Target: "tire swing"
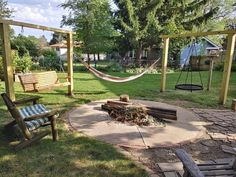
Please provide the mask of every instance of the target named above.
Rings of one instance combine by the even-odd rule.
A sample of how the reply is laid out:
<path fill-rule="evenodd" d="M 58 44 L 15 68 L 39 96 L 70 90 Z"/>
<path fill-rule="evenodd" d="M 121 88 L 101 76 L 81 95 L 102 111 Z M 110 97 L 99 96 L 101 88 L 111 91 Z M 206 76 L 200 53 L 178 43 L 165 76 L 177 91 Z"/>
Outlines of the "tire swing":
<path fill-rule="evenodd" d="M 175 86 L 175 89 L 181 90 L 192 91 L 190 92 L 196 91 L 200 91 L 204 89 L 203 85 L 202 78 L 200 71 L 200 58 L 199 58 L 196 44 L 197 42 L 198 41 L 194 40 L 193 41 L 189 48 L 189 52 L 186 60 L 185 61 Z M 197 70 L 199 74 L 200 84 L 193 83 L 193 65 L 191 59 L 193 55 L 194 51 L 195 53 L 194 57 L 195 56 L 197 60 L 196 62 L 197 68 Z M 182 75 L 184 71 L 187 71 L 185 78 L 184 77 L 184 82 L 180 82 L 181 78 L 183 78 L 184 76 Z"/>

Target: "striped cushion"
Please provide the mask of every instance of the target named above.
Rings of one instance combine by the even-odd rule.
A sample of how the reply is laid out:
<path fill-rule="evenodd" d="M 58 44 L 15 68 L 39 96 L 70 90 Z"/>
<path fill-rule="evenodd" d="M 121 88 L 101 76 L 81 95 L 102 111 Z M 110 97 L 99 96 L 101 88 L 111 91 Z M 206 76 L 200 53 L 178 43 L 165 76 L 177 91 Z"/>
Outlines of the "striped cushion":
<path fill-rule="evenodd" d="M 31 116 L 35 115 L 49 112 L 43 104 L 34 104 L 36 105 L 27 106 L 23 108 L 22 107 L 19 111 L 23 119 L 24 119 Z M 34 130 L 38 128 L 42 125 L 48 122 L 49 122 L 48 118 L 42 118 L 38 119 L 29 121 L 25 121 L 25 123 L 26 125 L 29 130 L 30 131 Z"/>

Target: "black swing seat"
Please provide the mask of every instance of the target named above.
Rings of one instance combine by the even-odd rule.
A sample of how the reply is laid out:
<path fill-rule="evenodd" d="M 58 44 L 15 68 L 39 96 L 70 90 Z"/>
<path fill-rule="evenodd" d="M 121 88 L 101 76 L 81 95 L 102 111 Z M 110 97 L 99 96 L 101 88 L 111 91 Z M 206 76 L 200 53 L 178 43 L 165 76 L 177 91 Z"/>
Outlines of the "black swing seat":
<path fill-rule="evenodd" d="M 204 89 L 202 85 L 192 84 L 177 84 L 176 86 L 175 84 L 175 89 L 183 90 L 192 91 L 199 91 Z"/>

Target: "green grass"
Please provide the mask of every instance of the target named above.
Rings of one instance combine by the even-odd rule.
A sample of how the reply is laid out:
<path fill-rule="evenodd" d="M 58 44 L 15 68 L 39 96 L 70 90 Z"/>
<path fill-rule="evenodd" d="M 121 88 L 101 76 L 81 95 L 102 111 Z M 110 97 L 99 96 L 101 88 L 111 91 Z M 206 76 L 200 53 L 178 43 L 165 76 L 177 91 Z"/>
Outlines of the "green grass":
<path fill-rule="evenodd" d="M 129 159 L 119 153 L 112 146 L 84 136 L 80 133 L 69 131 L 64 119 L 59 119 L 58 124 L 60 141 L 53 143 L 50 136 L 45 138 L 38 144 L 16 153 L 12 149 L 12 144 L 17 142 L 10 142 L 2 133 L 4 125 L 10 120 L 10 116 L 7 111 L 1 99 L 0 100 L 0 166 L 0 176 L 147 176 L 144 170 L 137 166 Z M 218 108 L 219 92 L 222 74 L 221 72 L 214 72 L 211 92 L 203 91 L 194 92 L 178 91 L 173 89 L 178 77 L 178 73 L 172 73 L 167 75 L 167 91 L 163 93 L 159 93 L 160 81 L 160 74 L 145 74 L 142 78 L 126 83 L 112 83 L 100 80 L 89 73 L 82 72 L 74 74 L 75 91 L 75 98 L 66 97 L 67 87 L 35 94 L 23 93 L 22 89 L 19 83 L 15 84 L 16 97 L 19 98 L 29 95 L 39 95 L 44 98 L 40 101 L 52 109 L 59 109 L 61 113 L 69 110 L 73 107 L 95 100 L 111 98 L 116 98 L 121 94 L 129 94 L 131 98 L 145 99 L 165 102 L 180 105 L 187 107 Z M 229 95 L 226 107 L 229 107 L 232 99 L 236 97 L 236 73 L 232 73 L 230 83 Z M 207 72 L 202 72 L 205 87 L 207 80 Z M 115 75 L 126 76 L 129 74 L 123 73 L 109 73 Z M 194 81 L 198 82 L 199 80 L 195 72 L 194 77 Z M 0 85 L 0 92 L 4 91 L 2 82 Z"/>

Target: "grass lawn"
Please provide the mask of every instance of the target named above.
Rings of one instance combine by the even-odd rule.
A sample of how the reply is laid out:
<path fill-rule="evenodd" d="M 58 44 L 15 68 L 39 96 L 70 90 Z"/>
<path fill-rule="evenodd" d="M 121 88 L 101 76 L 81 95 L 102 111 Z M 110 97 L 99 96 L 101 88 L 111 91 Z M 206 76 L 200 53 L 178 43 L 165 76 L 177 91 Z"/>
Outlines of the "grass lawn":
<path fill-rule="evenodd" d="M 64 119 L 59 119 L 58 122 L 60 141 L 53 143 L 50 136 L 46 137 L 38 144 L 16 153 L 11 149 L 7 138 L 1 133 L 0 136 L 0 176 L 147 176 L 146 172 L 142 169 L 138 167 L 129 159 L 118 152 L 110 145 L 100 142 L 76 132 L 69 131 Z M 19 83 L 15 83 L 16 97 L 19 98 L 29 95 L 39 95 L 44 98 L 40 101 L 52 109 L 58 109 L 62 113 L 76 106 L 95 100 L 110 98 L 116 98 L 121 94 L 129 94 L 131 98 L 145 99 L 165 102 L 180 105 L 187 107 L 218 108 L 219 91 L 222 74 L 221 72 L 214 72 L 211 92 L 203 91 L 194 92 L 178 91 L 173 89 L 178 77 L 178 73 L 172 73 L 167 75 L 167 91 L 163 93 L 159 93 L 160 79 L 160 74 L 147 74 L 137 80 L 122 84 L 118 83 L 112 83 L 96 79 L 93 75 L 83 72 L 79 72 L 74 74 L 75 90 L 75 97 L 71 98 L 66 96 L 67 87 L 35 94 L 29 93 L 23 93 L 22 89 Z M 10 120 L 10 116 L 7 111 L 1 99 L 0 100 L 0 133 L 3 129 L 3 126 Z M 226 107 L 229 107 L 232 99 L 236 97 L 236 73 L 232 73 L 230 83 L 229 95 Z M 202 72 L 205 87 L 206 86 L 207 76 L 207 72 Z M 128 74 L 122 73 L 110 73 L 116 75 L 126 76 Z M 0 92 L 4 91 L 2 82 L 0 85 Z M 194 80 L 198 82 L 198 77 L 194 73 Z"/>

